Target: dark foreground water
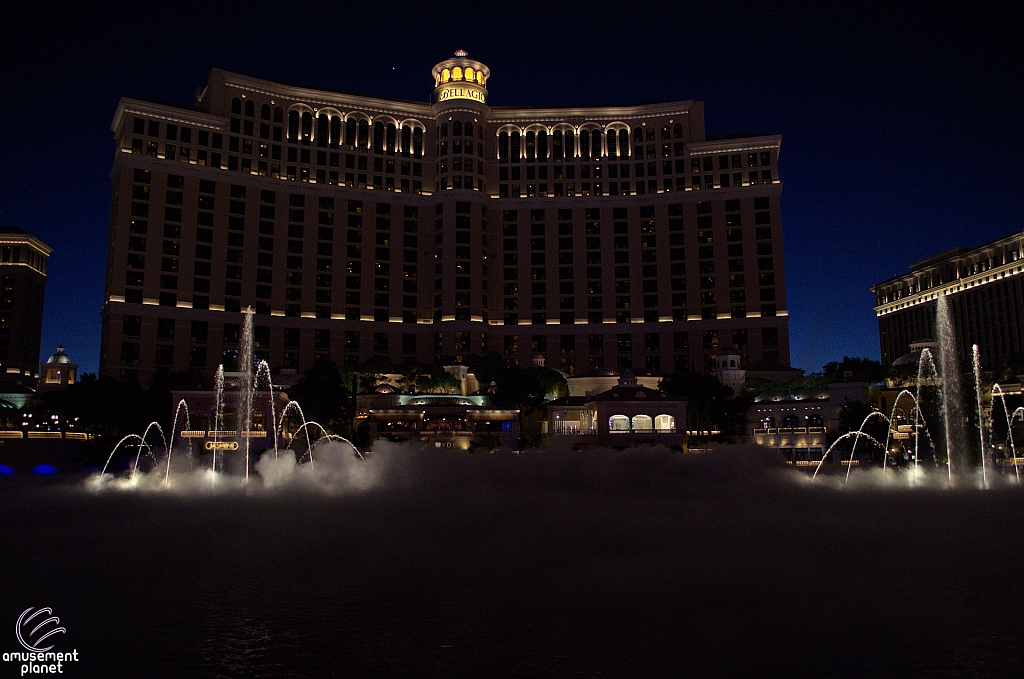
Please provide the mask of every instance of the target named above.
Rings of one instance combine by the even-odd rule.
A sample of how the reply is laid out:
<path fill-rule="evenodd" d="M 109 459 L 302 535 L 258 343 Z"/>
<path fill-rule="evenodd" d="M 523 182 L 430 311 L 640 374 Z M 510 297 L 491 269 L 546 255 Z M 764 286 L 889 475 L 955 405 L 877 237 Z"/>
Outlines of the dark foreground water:
<path fill-rule="evenodd" d="M 357 483 L 340 471 L 323 485 L 221 492 L 89 490 L 66 479 L 0 478 L 0 652 L 19 650 L 13 627 L 26 607 L 51 607 L 67 630 L 54 650 L 78 649 L 80 658 L 62 676 L 147 677 L 671 677 L 1007 677 L 1024 675 L 1024 491 L 1008 486 L 986 491 L 888 487 L 888 482 L 868 482 L 843 490 L 830 480 L 810 487 L 797 473 L 775 468 L 763 456 L 739 451 L 685 459 L 664 451 L 476 456 L 393 450 L 377 454 L 365 464 L 375 472 Z M 0 662 L 0 677 L 18 676 L 17 664 Z"/>

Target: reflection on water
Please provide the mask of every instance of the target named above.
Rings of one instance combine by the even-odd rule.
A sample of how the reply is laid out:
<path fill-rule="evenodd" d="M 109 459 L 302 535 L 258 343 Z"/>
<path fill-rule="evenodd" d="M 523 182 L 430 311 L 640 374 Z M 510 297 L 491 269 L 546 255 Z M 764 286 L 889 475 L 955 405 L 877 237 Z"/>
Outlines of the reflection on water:
<path fill-rule="evenodd" d="M 492 456 L 384 449 L 369 458 L 374 484 L 333 472 L 340 485 L 284 484 L 257 492 L 97 492 L 62 481 L 5 478 L 0 489 L 0 524 L 7 549 L 0 551 L 0 570 L 5 578 L 0 623 L 30 605 L 52 606 L 68 630 L 66 641 L 81 652 L 80 676 L 252 677 L 711 676 L 1022 676 L 1022 590 L 1007 579 L 1019 561 L 1023 492 L 1010 484 L 987 492 L 863 482 L 845 490 L 775 466 L 758 452 L 685 459 L 663 450 Z"/>

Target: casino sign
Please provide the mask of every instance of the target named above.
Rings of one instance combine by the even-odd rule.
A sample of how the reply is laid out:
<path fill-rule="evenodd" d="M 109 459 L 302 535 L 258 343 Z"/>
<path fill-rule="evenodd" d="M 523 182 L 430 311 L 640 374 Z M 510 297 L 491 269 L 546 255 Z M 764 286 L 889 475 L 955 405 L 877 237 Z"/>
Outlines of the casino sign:
<path fill-rule="evenodd" d="M 472 86 L 462 85 L 450 85 L 439 88 L 437 92 L 437 101 L 441 102 L 453 99 L 470 99 L 481 103 L 485 103 L 485 92 L 480 88 Z"/>

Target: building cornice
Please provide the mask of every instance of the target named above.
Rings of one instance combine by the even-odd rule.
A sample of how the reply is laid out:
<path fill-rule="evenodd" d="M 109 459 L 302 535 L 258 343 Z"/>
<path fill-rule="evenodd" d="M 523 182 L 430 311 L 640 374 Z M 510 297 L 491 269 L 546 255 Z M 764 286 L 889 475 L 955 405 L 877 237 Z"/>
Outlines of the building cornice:
<path fill-rule="evenodd" d="M 19 234 L 12 234 L 0 233 L 0 245 L 28 245 L 33 247 L 45 256 L 49 256 L 52 252 L 52 248 L 33 235 L 27 233 Z M 26 264 L 22 262 L 14 263 L 7 262 L 5 265 L 11 265 Z"/>
<path fill-rule="evenodd" d="M 574 120 L 580 123 L 599 120 L 610 122 L 616 120 L 633 120 L 670 115 L 688 115 L 699 102 L 688 100 L 650 104 L 626 106 L 562 107 L 549 108 L 535 107 L 526 108 L 510 107 L 492 107 L 489 122 L 499 124 L 525 121 L 558 123 Z"/>
<path fill-rule="evenodd" d="M 204 112 L 176 106 L 127 98 L 120 98 L 111 126 L 111 130 L 117 133 L 125 115 L 141 115 L 174 123 L 183 124 L 220 131 L 224 129 L 226 121 L 223 117 L 212 115 Z"/>
<path fill-rule="evenodd" d="M 216 76 L 222 79 L 225 85 L 248 92 L 252 92 L 308 104 L 358 110 L 370 110 L 381 113 L 402 116 L 411 115 L 428 118 L 433 117 L 433 110 L 430 104 L 378 98 L 289 85 L 245 75 L 233 73 L 214 68 L 211 72 L 211 79 Z"/>
<path fill-rule="evenodd" d="M 957 279 L 947 284 L 940 285 L 918 293 L 911 294 L 888 303 L 878 305 L 874 307 L 877 316 L 881 316 L 911 307 L 935 301 L 941 295 L 953 295 L 971 289 L 1011 277 L 1024 275 L 1024 260 L 1016 260 L 979 273 Z M 908 274 L 905 278 L 912 278 L 915 274 Z"/>
<path fill-rule="evenodd" d="M 782 139 L 781 135 L 759 135 L 747 137 L 725 139 L 690 143 L 688 147 L 691 156 L 724 153 L 734 153 L 776 149 L 780 149 Z"/>
<path fill-rule="evenodd" d="M 913 306 L 934 301 L 940 295 L 956 294 L 962 291 L 1009 277 L 1024 274 L 1024 231 L 1019 231 L 972 249 L 956 248 L 913 264 L 910 272 L 895 276 L 871 287 L 871 291 L 877 295 L 880 291 L 896 286 L 917 284 L 931 272 L 940 271 L 952 265 L 956 268 L 956 278 L 875 306 L 876 315 L 880 316 Z M 1003 263 L 966 276 L 962 274 L 964 264 L 986 263 L 997 253 L 1003 254 L 1008 260 Z"/>

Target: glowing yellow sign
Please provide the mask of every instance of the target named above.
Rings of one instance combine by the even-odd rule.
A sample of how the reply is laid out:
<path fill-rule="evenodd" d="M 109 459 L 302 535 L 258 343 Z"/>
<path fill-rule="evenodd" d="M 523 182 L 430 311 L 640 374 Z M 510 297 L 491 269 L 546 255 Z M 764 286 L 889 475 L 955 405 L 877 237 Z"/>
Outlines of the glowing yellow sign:
<path fill-rule="evenodd" d="M 204 446 L 208 450 L 229 450 L 233 451 L 238 449 L 238 442 L 223 442 L 207 441 Z"/>
<path fill-rule="evenodd" d="M 485 93 L 481 88 L 465 85 L 448 85 L 441 88 L 438 92 L 437 98 L 438 102 L 453 99 L 468 99 L 485 103 Z"/>

